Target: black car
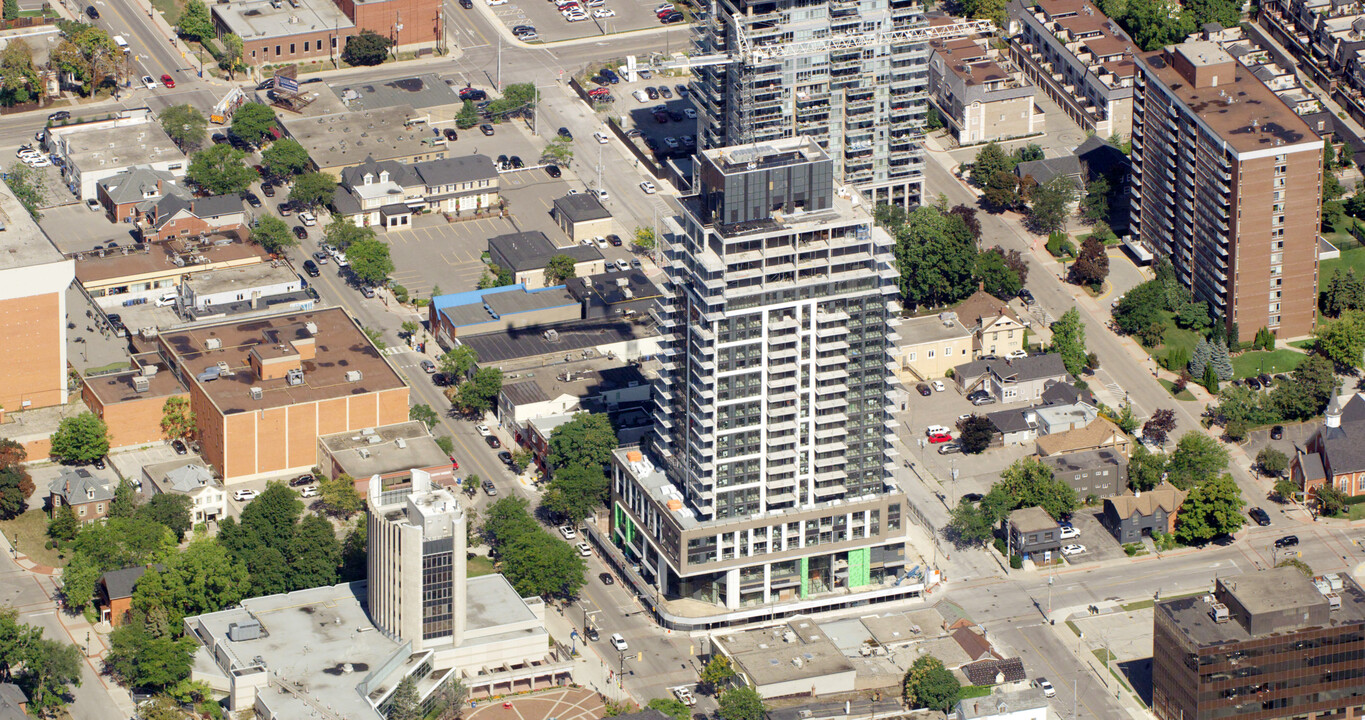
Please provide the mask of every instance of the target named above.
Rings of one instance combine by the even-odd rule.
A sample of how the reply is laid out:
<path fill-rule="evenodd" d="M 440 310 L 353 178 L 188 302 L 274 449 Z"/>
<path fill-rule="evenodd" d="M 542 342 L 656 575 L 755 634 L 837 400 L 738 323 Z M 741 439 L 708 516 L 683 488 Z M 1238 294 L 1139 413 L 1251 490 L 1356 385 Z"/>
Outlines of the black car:
<path fill-rule="evenodd" d="M 267 183 L 263 183 L 261 188 L 262 194 L 268 197 L 274 197 L 276 193 L 272 184 Z"/>
<path fill-rule="evenodd" d="M 609 573 L 604 572 L 599 574 L 599 580 L 605 585 L 612 585 L 615 581 L 613 576 Z"/>
<path fill-rule="evenodd" d="M 1262 509 L 1258 507 L 1253 507 L 1248 512 L 1248 514 L 1258 525 L 1263 527 L 1271 525 L 1270 519 L 1267 513 Z"/>
<path fill-rule="evenodd" d="M 679 110 L 671 110 L 667 112 L 671 119 L 676 122 L 681 122 L 686 119 L 685 115 Z"/>
<path fill-rule="evenodd" d="M 307 229 L 302 226 L 293 226 L 293 232 L 296 237 L 301 240 L 309 238 L 308 237 Z"/>
<path fill-rule="evenodd" d="M 482 101 L 487 99 L 487 95 L 486 91 L 467 86 L 459 91 L 458 95 L 461 100 Z"/>
<path fill-rule="evenodd" d="M 1270 374 L 1266 373 L 1261 373 L 1258 377 L 1261 383 L 1266 389 L 1270 389 L 1272 386 L 1272 378 Z"/>
<path fill-rule="evenodd" d="M 104 457 L 99 457 L 94 460 L 92 464 L 96 469 L 102 470 L 106 469 L 106 463 Z"/>
<path fill-rule="evenodd" d="M 563 138 L 572 142 L 573 138 L 572 134 L 567 127 L 560 127 L 557 132 L 558 137 Z"/>
<path fill-rule="evenodd" d="M 967 493 L 962 496 L 961 499 L 962 502 L 980 502 L 983 498 L 982 494 L 976 493 Z"/>
<path fill-rule="evenodd" d="M 499 155 L 495 161 L 495 165 L 500 169 L 504 169 L 508 166 L 509 159 L 507 155 Z"/>
<path fill-rule="evenodd" d="M 65 110 L 61 110 L 53 113 L 48 116 L 48 121 L 53 122 L 63 121 L 70 118 L 70 112 Z"/>
<path fill-rule="evenodd" d="M 613 71 L 610 69 L 603 69 L 601 73 L 603 77 L 607 79 L 609 84 L 618 84 L 620 80 L 619 76 Z"/>
<path fill-rule="evenodd" d="M 252 193 L 249 192 L 244 195 L 244 198 L 249 205 L 253 208 L 258 208 L 262 207 L 262 203 L 259 197 Z"/>
<path fill-rule="evenodd" d="M 509 466 L 513 464 L 512 456 L 510 452 L 504 450 L 498 453 L 498 457 L 500 461 Z"/>
<path fill-rule="evenodd" d="M 511 31 L 514 36 L 518 36 L 530 33 L 534 33 L 537 31 L 534 27 L 527 25 L 519 25 L 511 28 Z"/>
<path fill-rule="evenodd" d="M 460 4 L 462 8 L 467 9 L 472 9 L 473 7 L 472 0 L 460 0 Z"/>
<path fill-rule="evenodd" d="M 485 440 L 489 447 L 496 449 L 501 447 L 501 443 L 497 436 L 489 435 L 485 436 Z"/>
<path fill-rule="evenodd" d="M 316 263 L 311 260 L 306 260 L 303 265 L 306 274 L 315 278 L 320 276 L 320 271 Z"/>
<path fill-rule="evenodd" d="M 623 245 L 623 242 L 619 236 L 614 234 L 609 234 L 606 238 L 610 245 L 615 247 L 619 247 Z"/>
<path fill-rule="evenodd" d="M 653 100 L 655 99 L 659 99 L 659 94 L 658 90 L 654 87 L 646 87 L 644 90 L 649 99 Z"/>
<path fill-rule="evenodd" d="M 315 480 L 314 476 L 310 474 L 304 474 L 290 480 L 288 485 L 291 487 L 298 487 L 312 484 Z"/>
<path fill-rule="evenodd" d="M 512 156 L 509 160 L 510 167 L 514 169 L 520 169 L 524 168 L 524 163 L 519 156 Z"/>
<path fill-rule="evenodd" d="M 600 638 L 600 633 L 595 627 L 591 627 L 586 630 L 587 639 L 591 641 L 598 641 Z"/>
<path fill-rule="evenodd" d="M 932 392 L 927 384 L 923 383 L 916 384 L 916 389 L 921 395 L 926 397 L 930 396 Z"/>
<path fill-rule="evenodd" d="M 480 131 L 486 136 L 493 136 L 495 132 L 493 125 L 489 124 L 482 124 L 480 127 Z"/>
<path fill-rule="evenodd" d="M 1283 438 L 1284 430 L 1283 426 L 1279 425 L 1276 425 L 1271 428 L 1270 436 L 1272 440 L 1279 440 Z"/>
<path fill-rule="evenodd" d="M 684 15 L 680 12 L 675 12 L 662 16 L 660 20 L 662 24 L 674 24 L 685 21 Z"/>
<path fill-rule="evenodd" d="M 94 20 L 100 19 L 100 14 L 97 9 L 93 6 L 87 6 L 85 11 L 88 17 Z"/>
<path fill-rule="evenodd" d="M 185 455 L 188 451 L 184 442 L 178 438 L 172 441 L 172 447 L 177 455 Z"/>
<path fill-rule="evenodd" d="M 553 164 L 548 164 L 550 165 L 546 165 L 545 169 L 548 175 L 553 178 L 558 178 L 561 176 L 561 172 L 558 166 Z"/>
<path fill-rule="evenodd" d="M 658 89 L 660 96 L 665 99 L 672 99 L 673 95 L 672 91 L 666 86 L 660 86 Z"/>
<path fill-rule="evenodd" d="M 450 385 L 450 379 L 448 375 L 444 373 L 436 373 L 432 375 L 433 386 L 444 387 Z"/>
<path fill-rule="evenodd" d="M 1035 301 L 1034 297 L 1028 289 L 1021 289 L 1018 294 L 1018 297 L 1027 305 L 1033 305 Z"/>
<path fill-rule="evenodd" d="M 1299 545 L 1299 539 L 1294 535 L 1289 535 L 1277 539 L 1274 544 L 1276 548 L 1284 549 L 1283 548 L 1295 547 Z"/>
<path fill-rule="evenodd" d="M 456 130 L 452 128 L 446 128 L 443 132 L 445 138 L 449 141 L 454 141 L 458 139 L 458 134 Z"/>

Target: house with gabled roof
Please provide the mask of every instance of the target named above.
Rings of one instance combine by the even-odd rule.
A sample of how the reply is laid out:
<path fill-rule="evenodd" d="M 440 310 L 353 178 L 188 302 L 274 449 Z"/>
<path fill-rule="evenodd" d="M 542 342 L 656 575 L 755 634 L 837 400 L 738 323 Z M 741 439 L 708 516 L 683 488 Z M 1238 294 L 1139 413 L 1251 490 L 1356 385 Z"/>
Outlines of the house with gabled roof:
<path fill-rule="evenodd" d="M 1007 304 L 979 288 L 975 293 L 957 305 L 954 309 L 961 324 L 973 333 L 974 339 L 974 358 L 997 356 L 1006 357 L 1012 353 L 1024 349 L 1024 332 L 1026 325 Z"/>
<path fill-rule="evenodd" d="M 49 484 L 49 510 L 53 518 L 62 506 L 71 506 L 78 522 L 84 523 L 97 522 L 107 516 L 110 504 L 114 497 L 115 481 L 111 478 L 97 476 L 84 467 L 61 467 L 58 477 Z"/>
<path fill-rule="evenodd" d="M 112 222 L 122 222 L 152 209 L 159 200 L 169 195 L 175 195 L 186 201 L 192 198 L 192 193 L 178 182 L 179 178 L 170 171 L 158 170 L 148 166 L 135 166 L 116 175 L 99 180 L 96 184 L 96 199 Z"/>
<path fill-rule="evenodd" d="M 1169 534 L 1174 532 L 1178 511 L 1189 493 L 1163 481 L 1153 489 L 1145 491 L 1129 491 L 1119 495 L 1105 498 L 1103 504 L 1102 522 L 1120 543 L 1127 544 L 1141 541 L 1142 536 L 1158 532 Z"/>
<path fill-rule="evenodd" d="M 392 228 L 408 226 L 414 213 L 431 211 L 453 214 L 485 212 L 500 205 L 500 176 L 492 161 L 485 155 L 468 155 L 408 163 L 393 160 L 377 161 L 371 156 L 358 165 L 341 170 L 341 181 L 332 203 L 335 213 L 362 227 L 373 226 Z"/>
<path fill-rule="evenodd" d="M 179 238 L 233 234 L 243 238 L 248 232 L 245 210 L 241 197 L 235 194 L 186 199 L 174 194 L 162 196 L 154 205 L 139 213 L 138 226 L 144 241 L 159 242 Z"/>

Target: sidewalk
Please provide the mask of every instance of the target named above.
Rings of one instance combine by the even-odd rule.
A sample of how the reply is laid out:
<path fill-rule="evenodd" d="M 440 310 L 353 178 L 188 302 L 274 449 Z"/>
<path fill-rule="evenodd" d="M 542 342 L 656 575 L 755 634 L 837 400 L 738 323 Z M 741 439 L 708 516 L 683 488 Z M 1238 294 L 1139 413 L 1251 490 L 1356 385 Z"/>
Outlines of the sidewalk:
<path fill-rule="evenodd" d="M 626 689 L 618 688 L 616 677 L 608 682 L 608 675 L 611 670 L 603 660 L 582 637 L 573 638 L 571 635 L 576 629 L 564 614 L 547 605 L 546 614 L 546 625 L 551 635 L 557 642 L 570 647 L 576 647 L 577 653 L 573 669 L 574 681 L 580 685 L 596 691 L 613 700 L 640 703 L 638 699 L 633 697 Z"/>

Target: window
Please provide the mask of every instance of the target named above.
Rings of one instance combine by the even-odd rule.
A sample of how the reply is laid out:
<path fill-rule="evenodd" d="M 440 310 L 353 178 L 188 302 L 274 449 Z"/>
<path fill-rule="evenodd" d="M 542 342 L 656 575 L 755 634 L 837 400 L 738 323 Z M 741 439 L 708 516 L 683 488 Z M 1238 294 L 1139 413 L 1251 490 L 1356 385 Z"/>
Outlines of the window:
<path fill-rule="evenodd" d="M 277 56 L 281 54 L 281 46 L 276 44 L 275 49 L 275 53 Z"/>
<path fill-rule="evenodd" d="M 949 346 L 945 346 L 943 353 L 945 357 L 951 357 L 952 353 L 952 349 L 951 345 L 947 345 Z"/>
<path fill-rule="evenodd" d="M 87 508 L 83 505 L 79 507 L 79 510 L 78 515 L 81 517 L 85 517 Z"/>
<path fill-rule="evenodd" d="M 917 354 L 916 352 L 910 352 L 909 355 L 909 361 L 913 362 L 916 361 L 917 357 L 916 358 Z"/>
<path fill-rule="evenodd" d="M 935 350 L 931 349 L 927 351 L 927 358 L 932 360 L 935 356 Z"/>
<path fill-rule="evenodd" d="M 104 505 L 101 503 L 96 505 L 96 513 L 103 513 L 104 511 Z"/>
<path fill-rule="evenodd" d="M 291 55 L 296 53 L 296 47 L 295 43 L 290 43 L 290 53 Z"/>

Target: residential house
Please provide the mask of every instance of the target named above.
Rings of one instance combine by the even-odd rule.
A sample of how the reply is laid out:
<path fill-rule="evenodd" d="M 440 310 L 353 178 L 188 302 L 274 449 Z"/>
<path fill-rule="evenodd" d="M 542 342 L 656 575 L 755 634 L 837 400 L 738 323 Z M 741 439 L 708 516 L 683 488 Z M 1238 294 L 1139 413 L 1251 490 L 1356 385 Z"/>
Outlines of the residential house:
<path fill-rule="evenodd" d="M 225 235 L 232 234 L 243 238 L 248 232 L 245 209 L 240 195 L 225 195 L 186 199 L 172 194 L 164 196 L 148 209 L 140 213 L 138 227 L 144 242 L 163 242 L 171 239 L 210 235 Z"/>
<path fill-rule="evenodd" d="M 149 166 L 136 166 L 118 174 L 99 180 L 96 184 L 96 198 L 112 222 L 130 222 L 139 215 L 152 209 L 159 200 L 168 195 L 175 195 L 188 202 L 192 197 L 192 193 L 180 184 L 178 176 L 170 171 L 156 170 Z"/>
<path fill-rule="evenodd" d="M 975 335 L 959 321 L 956 313 L 947 312 L 936 315 L 902 320 L 896 332 L 901 338 L 900 345 L 901 369 L 909 372 L 917 381 L 945 377 L 949 371 L 959 364 L 972 359 L 975 342 Z"/>
<path fill-rule="evenodd" d="M 1017 509 L 1010 513 L 1006 521 L 1009 540 L 1008 546 L 1011 552 L 1027 558 L 1031 555 L 1059 551 L 1061 546 L 1060 525 L 1043 509 L 1037 506 Z"/>
<path fill-rule="evenodd" d="M 137 583 L 148 570 L 148 566 L 139 565 L 103 573 L 97 581 L 95 603 L 101 621 L 117 627 L 123 624 L 132 609 L 132 599 Z M 159 571 L 164 570 L 163 566 L 156 564 L 151 567 Z"/>
<path fill-rule="evenodd" d="M 993 657 L 989 657 L 961 666 L 960 669 L 971 685 L 988 686 L 1017 683 L 1025 681 L 1028 677 L 1020 657 L 1013 657 L 1000 659 Z"/>
<path fill-rule="evenodd" d="M 963 364 L 954 369 L 954 380 L 965 395 L 983 389 L 999 402 L 1006 403 L 1027 401 L 1034 402 L 1041 400 L 1043 393 L 1051 384 L 1066 381 L 1069 377 L 1060 355 L 1046 354 L 1019 358 L 1012 360 L 1000 359 L 978 360 Z"/>
<path fill-rule="evenodd" d="M 1129 460 L 1126 454 L 1110 449 L 1099 449 L 1044 457 L 1039 460 L 1052 471 L 1054 479 L 1064 482 L 1074 490 L 1079 499 L 1098 498 L 1120 494 L 1127 487 L 1127 469 Z"/>
<path fill-rule="evenodd" d="M 1023 80 L 1018 70 L 994 47 L 990 38 L 982 36 L 932 40 L 929 73 L 930 100 L 960 145 L 965 146 L 1032 135 L 1043 131 L 1045 116 L 1034 100 L 1034 88 Z"/>
<path fill-rule="evenodd" d="M 562 231 L 574 242 L 579 242 L 586 238 L 601 237 L 610 234 L 612 217 L 594 193 L 571 193 L 554 200 L 554 215 Z"/>
<path fill-rule="evenodd" d="M 112 478 L 95 476 L 85 467 L 61 467 L 57 478 L 49 484 L 49 510 L 53 518 L 62 506 L 71 506 L 78 521 L 84 524 L 98 521 L 107 516 L 110 502 L 113 500 L 116 483 Z"/>
<path fill-rule="evenodd" d="M 1010 409 L 989 413 L 985 416 L 991 423 L 996 433 L 1000 435 L 1002 445 L 1007 447 L 1032 443 L 1038 436 L 1037 414 L 1033 407 L 1026 408 Z"/>
<path fill-rule="evenodd" d="M 1117 425 L 1103 417 L 1097 417 L 1084 427 L 1039 437 L 1035 442 L 1036 451 L 1039 458 L 1103 449 L 1111 449 L 1129 458 L 1131 452 L 1131 439 Z"/>
<path fill-rule="evenodd" d="M 557 247 L 540 231 L 530 231 L 500 235 L 489 239 L 488 244 L 491 263 L 512 274 L 514 283 L 525 285 L 526 290 L 537 290 L 551 285 L 546 278 L 545 269 L 552 258 L 561 255 L 570 257 L 574 262 L 574 275 L 580 277 L 599 274 L 605 271 L 606 261 L 597 246 L 580 244 Z"/>
<path fill-rule="evenodd" d="M 1169 534 L 1174 532 L 1179 510 L 1188 493 L 1164 481 L 1150 491 L 1128 492 L 1104 499 L 1101 520 L 1121 544 L 1140 542 L 1142 537 L 1157 532 Z"/>
<path fill-rule="evenodd" d="M 954 308 L 960 323 L 972 332 L 974 337 L 973 359 L 993 356 L 1006 357 L 1015 352 L 1025 349 L 1024 338 L 1025 324 L 1005 302 L 980 289 Z"/>
<path fill-rule="evenodd" d="M 181 460 L 147 466 L 143 470 L 145 480 L 155 494 L 172 494 L 188 496 L 191 500 L 190 512 L 192 521 L 196 524 L 217 520 L 227 514 L 227 493 L 211 471 L 196 457 L 194 461 Z"/>
<path fill-rule="evenodd" d="M 455 215 L 487 212 L 500 206 L 500 177 L 492 161 L 485 155 L 470 155 L 427 160 L 410 164 L 394 160 L 376 161 L 371 155 L 358 165 L 341 170 L 341 182 L 332 203 L 336 213 L 362 227 L 400 228 L 408 226 L 414 213 L 431 212 Z"/>
<path fill-rule="evenodd" d="M 991 644 L 984 636 L 973 628 L 963 627 L 954 630 L 949 633 L 950 637 L 956 642 L 972 663 L 983 659 L 995 657 Z"/>
<path fill-rule="evenodd" d="M 1069 431 L 1086 425 L 1097 417 L 1097 411 L 1094 407 L 1081 403 L 1038 406 L 1005 410 L 989 413 L 987 417 L 1001 434 L 1004 446 L 1031 444 L 1039 436 Z"/>
<path fill-rule="evenodd" d="M 28 711 L 28 699 L 22 688 L 12 683 L 0 683 L 0 720 L 31 720 Z"/>
<path fill-rule="evenodd" d="M 947 715 L 947 720 L 1048 720 L 1050 705 L 1041 688 L 1026 687 L 1012 690 L 997 688 L 989 695 L 962 699 L 958 701 L 952 712 Z"/>
<path fill-rule="evenodd" d="M 1310 495 L 1325 484 L 1330 484 L 1348 497 L 1365 494 L 1365 396 L 1359 393 L 1343 396 L 1338 393 L 1332 400 L 1325 412 L 1323 423 L 1305 442 L 1303 451 L 1296 454 L 1290 465 L 1290 477 L 1302 491 Z"/>

